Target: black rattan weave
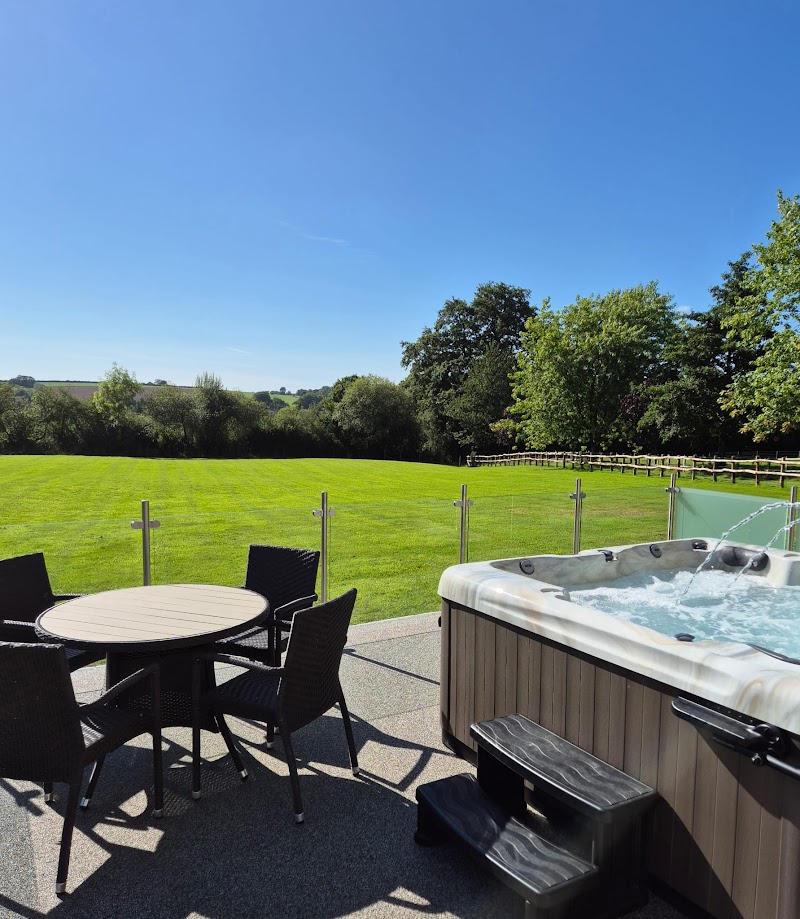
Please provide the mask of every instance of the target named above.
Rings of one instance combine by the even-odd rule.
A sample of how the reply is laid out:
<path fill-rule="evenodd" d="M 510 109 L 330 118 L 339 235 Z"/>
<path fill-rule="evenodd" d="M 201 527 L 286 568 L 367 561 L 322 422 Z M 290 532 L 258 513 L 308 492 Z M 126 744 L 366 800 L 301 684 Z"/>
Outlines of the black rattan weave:
<path fill-rule="evenodd" d="M 214 659 L 236 664 L 246 669 L 244 673 L 200 697 L 199 689 L 195 697 L 196 715 L 193 750 L 194 790 L 197 797 L 200 793 L 200 719 L 206 710 L 218 715 L 227 714 L 278 725 L 290 772 L 296 822 L 303 822 L 303 813 L 297 769 L 291 738 L 292 733 L 314 721 L 336 704 L 340 707 L 346 735 L 352 770 L 357 775 L 358 763 L 349 715 L 339 679 L 339 667 L 356 598 L 356 590 L 352 589 L 334 600 L 297 612 L 293 618 L 284 666 L 277 668 L 255 663 L 239 661 L 226 655 L 211 655 Z M 201 665 L 210 655 L 198 659 Z"/>
<path fill-rule="evenodd" d="M 288 627 L 296 610 L 310 607 L 317 598 L 315 592 L 320 552 L 315 550 L 266 545 L 250 545 L 249 550 L 245 587 L 264 596 L 268 603 L 269 617 L 261 627 L 251 629 L 216 643 L 215 648 L 218 652 L 246 657 L 250 659 L 277 665 L 280 660 L 280 652 L 286 647 Z"/>
<path fill-rule="evenodd" d="M 76 595 L 53 594 L 43 554 L 41 552 L 0 560 L 0 640 L 16 642 L 34 642 L 40 639 L 32 625 L 39 615 L 61 601 L 74 599 Z M 70 671 L 102 659 L 104 653 L 92 650 L 67 649 L 67 658 Z"/>
<path fill-rule="evenodd" d="M 91 704 L 79 705 L 76 700 L 64 648 L 54 644 L 0 642 L 0 777 L 41 782 L 50 793 L 54 782 L 67 782 L 69 791 L 63 829 L 56 884 L 57 894 L 64 891 L 68 870 L 71 839 L 84 768 L 139 734 L 150 732 L 153 736 L 156 814 L 163 809 L 160 716 L 158 703 L 147 715 L 115 708 L 114 701 L 123 688 L 120 683 Z M 158 668 L 154 666 L 140 671 L 124 681 L 127 686 L 148 677 L 152 682 L 153 698 L 159 699 Z"/>

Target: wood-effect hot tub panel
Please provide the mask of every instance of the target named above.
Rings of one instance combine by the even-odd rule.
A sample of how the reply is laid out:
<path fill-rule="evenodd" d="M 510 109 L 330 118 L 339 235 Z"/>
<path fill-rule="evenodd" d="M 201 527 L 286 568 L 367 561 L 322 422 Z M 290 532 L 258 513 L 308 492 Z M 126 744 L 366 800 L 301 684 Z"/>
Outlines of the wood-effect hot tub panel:
<path fill-rule="evenodd" d="M 744 757 L 710 742 L 690 724 L 675 717 L 670 706 L 675 694 L 604 667 L 600 661 L 586 660 L 474 612 L 443 603 L 442 711 L 444 731 L 470 750 L 476 750 L 468 729 L 473 722 L 518 712 L 658 790 L 662 798 L 647 826 L 647 871 L 718 919 L 798 919 L 800 915 L 800 782 L 766 767 L 757 767 Z"/>

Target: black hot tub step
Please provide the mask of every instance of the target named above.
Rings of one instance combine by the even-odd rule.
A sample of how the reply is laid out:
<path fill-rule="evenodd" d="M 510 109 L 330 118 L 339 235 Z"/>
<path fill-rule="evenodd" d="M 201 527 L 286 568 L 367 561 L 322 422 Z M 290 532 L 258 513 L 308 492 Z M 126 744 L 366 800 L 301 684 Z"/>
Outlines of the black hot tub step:
<path fill-rule="evenodd" d="M 439 841 L 441 831 L 463 843 L 489 868 L 496 877 L 534 906 L 544 909 L 558 906 L 573 899 L 597 883 L 599 871 L 596 867 L 539 836 L 532 828 L 513 816 L 484 793 L 472 775 L 461 774 L 419 786 L 416 793 L 418 804 L 418 828 L 416 840 L 424 845 Z"/>
<path fill-rule="evenodd" d="M 619 817 L 632 818 L 653 806 L 658 797 L 657 792 L 643 783 L 586 752 L 520 714 L 514 714 L 471 725 L 470 733 L 482 749 L 501 764 L 576 811 L 594 819 L 613 821 Z"/>

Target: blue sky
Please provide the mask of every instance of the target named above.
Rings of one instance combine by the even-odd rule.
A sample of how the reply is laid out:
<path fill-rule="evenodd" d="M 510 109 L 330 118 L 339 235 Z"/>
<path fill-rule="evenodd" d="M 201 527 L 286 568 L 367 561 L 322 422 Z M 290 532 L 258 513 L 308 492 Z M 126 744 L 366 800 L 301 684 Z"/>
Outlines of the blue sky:
<path fill-rule="evenodd" d="M 42 379 L 97 379 L 116 362 L 145 381 L 159 377 L 187 385 L 203 370 L 217 374 L 230 389 L 314 388 L 353 372 L 402 379 L 400 340 L 414 340 L 451 295 L 470 299 L 478 284 L 492 280 L 529 287 L 534 303 L 549 295 L 557 307 L 582 296 L 657 279 L 681 307 L 703 308 L 728 261 L 763 238 L 776 212 L 775 192 L 800 193 L 800 5 L 794 0 L 630 0 L 480 0 L 305 0 L 301 2 L 76 0 L 68 3 L 0 0 L 0 379 L 23 373 Z"/>

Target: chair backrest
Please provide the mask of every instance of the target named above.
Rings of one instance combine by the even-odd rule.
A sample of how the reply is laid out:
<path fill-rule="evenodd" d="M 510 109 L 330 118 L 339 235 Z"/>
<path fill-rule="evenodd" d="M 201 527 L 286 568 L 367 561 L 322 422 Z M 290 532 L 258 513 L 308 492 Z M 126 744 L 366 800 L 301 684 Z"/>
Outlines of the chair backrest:
<path fill-rule="evenodd" d="M 266 545 L 250 545 L 249 550 L 245 587 L 266 597 L 272 611 L 294 600 L 314 595 L 320 556 L 320 552 L 315 550 Z"/>
<path fill-rule="evenodd" d="M 33 622 L 43 612 L 55 603 L 42 552 L 0 560 L 0 619 L 8 619 Z"/>
<path fill-rule="evenodd" d="M 38 781 L 69 781 L 74 774 L 77 762 L 84 748 L 79 710 L 69 672 L 65 651 L 62 646 L 42 643 L 14 643 L 0 642 L 0 777 Z"/>
<path fill-rule="evenodd" d="M 352 589 L 339 597 L 296 613 L 293 619 L 278 695 L 278 707 L 290 731 L 310 723 L 331 708 L 340 698 L 339 668 L 357 593 L 356 589 Z"/>

